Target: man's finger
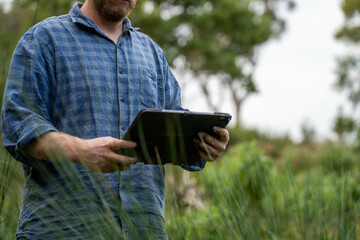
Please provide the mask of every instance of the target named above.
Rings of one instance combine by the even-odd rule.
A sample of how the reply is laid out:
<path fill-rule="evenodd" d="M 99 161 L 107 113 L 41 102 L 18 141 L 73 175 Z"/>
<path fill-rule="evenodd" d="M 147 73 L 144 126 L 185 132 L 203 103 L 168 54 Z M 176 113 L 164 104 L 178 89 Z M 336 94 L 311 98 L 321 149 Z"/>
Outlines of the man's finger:
<path fill-rule="evenodd" d="M 128 169 L 131 165 L 136 163 L 136 158 L 124 156 L 115 153 L 109 156 L 109 164 L 113 166 L 111 167 L 113 170 L 114 171 L 122 171 Z"/>
<path fill-rule="evenodd" d="M 111 153 L 109 157 L 111 158 L 116 165 L 122 164 L 126 165 L 130 165 L 136 163 L 136 159 L 135 157 L 131 157 L 127 156 L 114 153 Z"/>
<path fill-rule="evenodd" d="M 214 157 L 212 156 L 208 153 L 203 151 L 204 150 L 199 149 L 198 152 L 201 157 L 205 160 L 209 162 L 212 162 L 216 160 L 217 159 L 212 158 Z"/>
<path fill-rule="evenodd" d="M 217 134 L 219 136 L 218 140 L 224 143 L 228 143 L 229 139 L 229 135 L 228 131 L 224 128 L 219 127 L 215 126 L 213 128 L 213 132 Z"/>
<path fill-rule="evenodd" d="M 203 138 L 203 141 L 214 148 L 220 152 L 221 152 L 225 151 L 226 145 L 225 143 L 214 137 L 203 132 L 199 132 L 198 135 L 201 141 Z"/>
<path fill-rule="evenodd" d="M 210 155 L 214 158 L 218 158 L 216 157 L 220 156 L 220 152 L 215 148 L 213 146 L 209 145 L 205 142 L 203 141 L 199 141 L 197 138 L 196 143 L 197 141 L 198 146 L 201 150 L 205 152 L 209 155 Z"/>
<path fill-rule="evenodd" d="M 114 150 L 117 150 L 127 148 L 135 148 L 137 144 L 135 142 L 131 141 L 116 139 L 115 139 L 110 143 L 109 147 Z"/>

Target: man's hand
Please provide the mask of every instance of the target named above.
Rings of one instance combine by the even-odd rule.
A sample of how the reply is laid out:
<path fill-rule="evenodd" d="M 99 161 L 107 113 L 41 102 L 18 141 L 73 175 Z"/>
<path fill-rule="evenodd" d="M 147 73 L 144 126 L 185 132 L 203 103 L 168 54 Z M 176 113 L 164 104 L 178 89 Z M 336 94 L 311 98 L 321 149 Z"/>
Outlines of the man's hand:
<path fill-rule="evenodd" d="M 199 138 L 194 140 L 195 143 L 199 151 L 200 156 L 207 161 L 212 162 L 217 160 L 222 154 L 225 150 L 228 142 L 229 140 L 229 135 L 228 131 L 224 128 L 218 127 L 213 127 L 213 131 L 217 136 L 218 137 L 214 137 L 210 135 L 203 132 L 199 132 L 198 135 Z"/>
<path fill-rule="evenodd" d="M 117 151 L 121 149 L 130 148 L 136 147 L 136 143 L 130 141 L 126 141 L 117 139 L 110 137 L 102 137 L 100 138 L 91 139 L 87 140 L 81 139 L 81 141 L 75 162 L 79 163 L 90 169 L 94 171 L 108 172 L 121 171 L 128 169 L 130 166 L 136 162 L 136 157 L 130 157 L 118 154 Z"/>
<path fill-rule="evenodd" d="M 125 141 L 110 137 L 103 137 L 91 139 L 83 139 L 62 133 L 54 132 L 50 132 L 45 134 L 38 139 L 34 140 L 27 146 L 25 150 L 29 155 L 40 160 L 62 161 L 67 160 L 81 164 L 93 171 L 108 172 L 120 171 L 128 169 L 130 165 L 136 163 L 136 158 L 118 154 L 117 151 L 121 149 L 132 148 L 136 148 L 136 143 L 129 141 Z"/>

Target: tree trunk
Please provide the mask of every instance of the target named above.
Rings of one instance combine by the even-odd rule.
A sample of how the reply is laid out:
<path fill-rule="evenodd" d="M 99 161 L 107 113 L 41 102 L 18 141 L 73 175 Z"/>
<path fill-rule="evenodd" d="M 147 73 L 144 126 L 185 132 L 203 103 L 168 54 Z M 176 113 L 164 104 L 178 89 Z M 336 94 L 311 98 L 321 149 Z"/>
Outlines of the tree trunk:
<path fill-rule="evenodd" d="M 204 94 L 207 104 L 210 108 L 212 111 L 217 112 L 219 111 L 218 108 L 213 102 L 211 97 L 212 97 L 211 93 L 209 91 L 207 85 L 208 87 L 208 82 L 205 80 L 200 80 L 200 84 L 202 91 Z"/>
<path fill-rule="evenodd" d="M 237 129 L 239 129 L 241 125 L 241 116 L 240 118 L 242 103 L 241 105 L 242 101 L 234 101 L 235 107 L 235 117 L 236 125 L 235 125 Z"/>
<path fill-rule="evenodd" d="M 239 96 L 239 95 L 236 88 L 231 85 L 231 82 L 229 82 L 229 88 L 231 92 L 232 96 L 233 103 L 235 107 L 235 115 L 234 117 L 236 122 L 236 126 L 238 129 L 241 125 L 241 108 L 244 101 L 249 95 L 251 93 L 247 92 L 242 95 L 244 96 Z"/>

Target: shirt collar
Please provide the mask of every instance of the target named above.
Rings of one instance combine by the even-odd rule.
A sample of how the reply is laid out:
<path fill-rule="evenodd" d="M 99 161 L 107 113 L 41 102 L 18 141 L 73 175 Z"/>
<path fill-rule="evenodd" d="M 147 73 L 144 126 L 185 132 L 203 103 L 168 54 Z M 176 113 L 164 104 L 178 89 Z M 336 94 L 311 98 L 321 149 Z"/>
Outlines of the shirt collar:
<path fill-rule="evenodd" d="M 87 27 L 96 29 L 98 31 L 100 30 L 93 21 L 82 13 L 80 9 L 81 8 L 83 4 L 81 3 L 75 3 L 72 8 L 69 14 L 71 18 L 74 23 L 81 24 Z M 136 31 L 140 29 L 138 28 L 133 28 L 131 25 L 131 21 L 126 17 L 123 21 L 123 32 L 128 31 Z"/>
<path fill-rule="evenodd" d="M 126 31 L 137 31 L 141 28 L 133 27 L 132 28 L 131 23 L 130 19 L 126 17 L 123 21 L 123 29 L 124 33 Z"/>

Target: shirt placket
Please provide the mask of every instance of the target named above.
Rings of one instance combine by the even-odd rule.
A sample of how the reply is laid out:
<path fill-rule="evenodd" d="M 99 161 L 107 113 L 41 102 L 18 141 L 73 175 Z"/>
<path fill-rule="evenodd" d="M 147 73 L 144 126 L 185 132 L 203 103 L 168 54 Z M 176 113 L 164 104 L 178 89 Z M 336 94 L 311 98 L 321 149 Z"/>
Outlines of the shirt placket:
<path fill-rule="evenodd" d="M 128 93 L 128 88 L 129 70 L 127 67 L 127 61 L 124 49 L 124 45 L 126 40 L 126 36 L 124 33 L 120 38 L 116 50 L 117 73 L 118 98 L 119 112 L 119 131 L 120 135 L 119 138 L 123 137 L 128 127 L 128 117 L 129 112 Z"/>

